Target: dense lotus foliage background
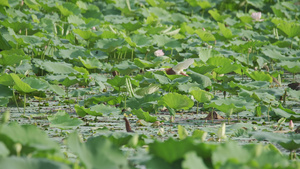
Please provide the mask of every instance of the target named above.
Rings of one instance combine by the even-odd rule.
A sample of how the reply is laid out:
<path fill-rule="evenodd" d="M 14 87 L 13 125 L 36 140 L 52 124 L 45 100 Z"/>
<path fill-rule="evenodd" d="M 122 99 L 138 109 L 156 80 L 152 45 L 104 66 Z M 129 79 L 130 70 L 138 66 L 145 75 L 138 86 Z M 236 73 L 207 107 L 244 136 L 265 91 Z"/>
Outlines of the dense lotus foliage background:
<path fill-rule="evenodd" d="M 0 168 L 28 169 L 45 168 L 77 169 L 108 168 L 120 169 L 131 168 L 163 169 L 174 168 L 192 169 L 197 168 L 300 168 L 299 156 L 300 140 L 299 132 L 300 108 L 299 74 L 300 70 L 300 1 L 254 0 L 104 0 L 99 1 L 87 0 L 0 0 L 0 108 L 1 112 L 0 135 Z M 163 70 L 186 61 L 192 64 L 182 74 L 171 75 Z M 126 131 L 124 117 L 129 120 Z"/>

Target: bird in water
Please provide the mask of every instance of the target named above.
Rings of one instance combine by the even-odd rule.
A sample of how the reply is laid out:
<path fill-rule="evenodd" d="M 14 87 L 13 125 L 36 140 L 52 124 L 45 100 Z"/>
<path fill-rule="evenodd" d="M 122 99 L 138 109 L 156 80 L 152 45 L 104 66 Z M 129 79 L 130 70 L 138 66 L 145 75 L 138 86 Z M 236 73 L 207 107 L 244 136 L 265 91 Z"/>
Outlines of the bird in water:
<path fill-rule="evenodd" d="M 173 67 L 172 68 L 168 68 L 152 69 L 147 70 L 150 71 L 164 71 L 169 75 L 180 75 L 189 76 L 182 70 L 189 68 L 189 66 L 193 64 L 194 63 L 194 59 L 188 59 L 184 61 L 179 63 Z"/>

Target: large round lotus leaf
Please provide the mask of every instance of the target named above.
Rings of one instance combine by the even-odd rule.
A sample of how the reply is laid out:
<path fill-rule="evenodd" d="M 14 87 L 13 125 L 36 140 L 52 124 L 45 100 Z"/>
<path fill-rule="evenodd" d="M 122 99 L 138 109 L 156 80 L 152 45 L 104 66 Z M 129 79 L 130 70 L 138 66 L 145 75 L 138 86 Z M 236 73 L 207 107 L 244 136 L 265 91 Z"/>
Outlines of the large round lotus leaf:
<path fill-rule="evenodd" d="M 194 103 L 190 98 L 185 95 L 183 95 L 176 93 L 169 93 L 165 95 L 164 95 L 162 99 L 164 105 L 174 109 L 186 109 L 184 110 L 191 108 L 194 104 Z"/>
<path fill-rule="evenodd" d="M 23 169 L 38 169 L 42 168 L 45 169 L 54 169 L 52 168 L 61 169 L 68 169 L 72 168 L 68 165 L 60 162 L 54 161 L 52 161 L 48 159 L 39 158 L 35 158 L 17 157 L 13 156 L 11 157 L 5 158 L 1 158 L 0 161 L 0 168 L 4 168 Z"/>
<path fill-rule="evenodd" d="M 74 152 L 78 157 L 81 163 L 89 169 L 95 168 L 102 169 L 115 168 L 113 169 L 122 168 L 127 169 L 128 167 L 128 163 L 127 159 L 119 148 L 115 145 L 108 139 L 100 136 L 96 137 L 89 138 L 87 142 L 83 143 L 80 140 L 77 133 L 76 132 L 71 134 L 67 140 L 68 146 L 72 152 Z"/>
<path fill-rule="evenodd" d="M 50 127 L 55 127 L 63 129 L 66 129 L 76 127 L 83 123 L 83 121 L 77 118 L 71 118 L 69 114 L 64 111 L 61 110 L 56 113 L 56 114 L 52 116 L 48 116 L 48 119 L 50 123 Z"/>
<path fill-rule="evenodd" d="M 13 78 L 15 85 L 14 83 L 14 88 L 18 91 L 25 93 L 29 93 L 35 91 L 36 89 L 31 88 L 28 84 L 22 81 L 19 77 L 19 76 L 13 73 L 11 75 L 10 73 L 12 80 Z"/>
<path fill-rule="evenodd" d="M 194 97 L 196 100 L 202 103 L 209 101 L 213 98 L 215 97 L 210 93 L 200 89 L 201 88 L 196 88 L 198 89 L 191 90 L 190 92 Z"/>
<path fill-rule="evenodd" d="M 282 67 L 286 70 L 292 73 L 299 73 L 300 71 L 300 62 L 290 61 L 282 61 L 282 62 L 278 64 L 278 65 Z"/>

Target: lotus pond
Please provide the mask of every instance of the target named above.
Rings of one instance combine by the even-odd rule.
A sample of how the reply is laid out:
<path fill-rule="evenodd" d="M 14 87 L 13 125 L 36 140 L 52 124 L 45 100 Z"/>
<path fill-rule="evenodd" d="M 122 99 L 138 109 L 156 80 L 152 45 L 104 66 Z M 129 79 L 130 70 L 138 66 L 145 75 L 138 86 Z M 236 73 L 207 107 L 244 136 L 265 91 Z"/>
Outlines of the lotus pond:
<path fill-rule="evenodd" d="M 104 168 L 121 169 L 132 168 L 143 169 L 254 168 L 300 168 L 300 90 L 299 76 L 300 70 L 300 5 L 299 1 L 255 0 L 107 0 L 100 1 L 85 0 L 0 0 L 0 111 L 1 115 L 0 130 L 0 168 L 27 169 L 51 168 L 68 169 L 81 169 Z"/>

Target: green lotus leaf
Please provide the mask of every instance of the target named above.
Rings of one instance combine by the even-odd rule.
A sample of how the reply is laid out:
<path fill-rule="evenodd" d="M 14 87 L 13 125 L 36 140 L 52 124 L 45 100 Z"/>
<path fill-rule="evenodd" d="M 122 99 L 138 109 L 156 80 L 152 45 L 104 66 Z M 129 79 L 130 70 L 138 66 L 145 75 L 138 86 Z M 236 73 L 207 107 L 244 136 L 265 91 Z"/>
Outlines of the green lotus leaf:
<path fill-rule="evenodd" d="M 201 39 L 202 40 L 207 42 L 210 41 L 215 41 L 216 39 L 213 34 L 207 31 L 205 31 L 198 29 L 199 30 L 195 30 L 195 32 Z"/>
<path fill-rule="evenodd" d="M 200 89 L 201 88 L 192 88 L 190 91 L 190 92 L 198 102 L 203 103 L 210 101 L 213 98 L 215 97 L 210 93 Z"/>
<path fill-rule="evenodd" d="M 182 83 L 177 86 L 179 90 L 185 92 L 185 93 L 189 93 L 192 87 L 193 88 L 198 88 L 202 87 L 202 86 L 195 82 L 191 83 L 190 82 L 186 83 L 183 83 L 182 85 Z"/>
<path fill-rule="evenodd" d="M 146 111 L 151 112 L 155 111 L 155 106 L 157 106 L 158 102 L 159 99 L 160 101 L 161 95 L 157 93 L 151 93 L 153 94 L 148 94 L 140 98 L 134 97 L 133 97 L 126 101 L 126 105 L 132 109 L 137 109 L 141 108 Z"/>
<path fill-rule="evenodd" d="M 142 88 L 137 89 L 135 92 L 137 95 L 141 96 L 145 96 L 145 95 L 154 93 L 160 89 L 160 85 L 156 84 L 150 84 L 149 86 Z"/>
<path fill-rule="evenodd" d="M 31 88 L 36 89 L 40 91 L 44 91 L 49 88 L 49 83 L 46 81 L 45 80 L 32 77 L 27 77 L 29 78 L 24 78 L 23 81 L 24 82 L 28 84 Z"/>
<path fill-rule="evenodd" d="M 6 107 L 9 102 L 9 98 L 7 97 L 0 97 L 0 107 Z M 12 97 L 12 96 L 11 95 L 11 97 Z"/>
<path fill-rule="evenodd" d="M 86 40 L 91 40 L 93 38 L 97 37 L 97 34 L 96 34 L 90 30 L 84 30 L 78 29 L 74 29 L 73 32 L 78 35 L 82 38 Z"/>
<path fill-rule="evenodd" d="M 1 158 L 0 161 L 0 168 L 5 168 L 24 169 L 41 169 L 39 168 L 48 169 L 54 169 L 52 168 L 59 169 L 70 169 L 72 168 L 68 165 L 60 162 L 54 161 L 44 158 L 31 158 L 21 157 L 11 156 L 13 157 Z"/>
<path fill-rule="evenodd" d="M 74 128 L 82 124 L 83 122 L 83 121 L 77 118 L 71 118 L 69 114 L 64 111 L 60 110 L 55 115 L 49 116 L 48 115 L 48 119 L 50 123 L 50 127 L 55 127 L 63 129 Z"/>
<path fill-rule="evenodd" d="M 59 56 L 63 58 L 64 59 L 77 59 L 79 57 L 87 57 L 88 55 L 84 50 L 79 48 L 80 49 L 63 49 L 59 50 Z"/>
<path fill-rule="evenodd" d="M 68 140 L 67 138 L 67 143 L 70 150 L 76 154 L 81 162 L 85 167 L 90 169 L 93 168 L 103 169 L 112 168 L 118 168 L 129 169 L 128 164 L 127 158 L 123 155 L 122 151 L 116 146 L 107 138 L 99 136 L 97 137 L 92 137 L 87 140 L 87 142 L 83 143 L 78 136 L 79 135 L 75 132 L 70 134 Z"/>
<path fill-rule="evenodd" d="M 51 72 L 57 74 L 63 74 L 78 73 L 77 71 L 73 69 L 71 64 L 68 64 L 64 62 L 57 62 L 45 61 L 41 63 L 41 65 L 45 71 Z"/>
<path fill-rule="evenodd" d="M 68 17 L 68 23 L 73 24 L 76 26 L 82 25 L 85 24 L 84 20 L 82 20 L 79 16 L 71 15 L 69 16 Z M 80 35 L 82 38 L 87 39 L 85 38 L 84 37 Z M 73 31 L 76 33 L 77 33 L 74 29 Z M 78 30 L 80 29 L 75 29 Z"/>
<path fill-rule="evenodd" d="M 233 62 L 231 59 L 225 57 L 215 56 L 216 57 L 212 57 L 208 59 L 206 63 L 213 66 L 214 66 L 218 67 L 214 69 L 215 72 L 219 74 L 224 74 L 232 72 L 238 69 L 238 68 Z"/>
<path fill-rule="evenodd" d="M 264 6 L 264 2 L 263 2 L 259 0 L 246 0 L 247 3 L 257 8 L 262 9 Z"/>
<path fill-rule="evenodd" d="M 120 74 L 125 75 L 127 75 L 133 72 L 138 69 L 138 67 L 130 61 L 124 61 L 120 63 L 115 65 L 114 66 L 113 70 L 116 70 L 120 72 Z"/>
<path fill-rule="evenodd" d="M 187 136 L 188 138 L 188 131 L 181 125 L 176 126 L 178 127 L 178 131 L 179 139 L 182 140 L 186 138 Z"/>
<path fill-rule="evenodd" d="M 70 2 L 66 2 L 61 5 L 58 3 L 56 3 L 56 7 L 60 10 L 61 14 L 65 16 L 74 15 L 78 15 L 80 14 L 80 10 L 79 7 L 74 4 Z"/>
<path fill-rule="evenodd" d="M 22 148 L 20 154 L 26 156 L 30 154 L 34 157 L 36 155 L 40 157 L 46 157 L 48 152 L 48 155 L 52 154 L 53 155 L 60 152 L 60 149 L 58 144 L 53 140 L 48 138 L 48 135 L 43 131 L 33 125 L 20 125 L 14 122 L 7 125 L 2 125 L 0 129 L 0 139 L 6 146 L 9 150 L 12 156 L 13 155 L 17 155 L 14 145 L 17 143 L 21 144 Z"/>
<path fill-rule="evenodd" d="M 198 154 L 194 151 L 191 151 L 187 153 L 184 156 L 184 161 L 182 163 L 182 168 L 187 169 L 187 168 L 190 169 L 197 169 L 199 168 L 204 169 L 208 169 L 208 168 L 203 161 L 204 160 L 196 155 Z"/>
<path fill-rule="evenodd" d="M 119 87 L 124 86 L 126 82 L 126 78 L 124 77 L 116 76 L 112 79 L 108 79 L 107 82 L 108 83 L 115 87 Z"/>
<path fill-rule="evenodd" d="M 95 45 L 95 47 L 97 47 L 103 50 L 103 51 L 110 52 L 114 51 L 116 48 L 122 46 L 125 40 L 121 39 L 100 39 L 102 40 L 98 40 Z"/>
<path fill-rule="evenodd" d="M 300 34 L 300 24 L 297 22 L 283 20 L 279 18 L 274 18 L 273 17 L 272 22 L 276 24 L 279 29 L 285 33 L 285 36 L 286 34 L 288 38 L 292 38 L 296 36 L 299 36 Z"/>
<path fill-rule="evenodd" d="M 0 3 L 0 5 L 10 7 L 8 0 L 2 0 Z"/>
<path fill-rule="evenodd" d="M 0 53 L 2 56 L 0 58 L 0 64 L 6 66 L 13 66 L 15 67 L 20 65 L 22 60 L 30 60 L 30 56 L 24 54 L 23 50 L 17 49 L 12 49 L 10 50 L 5 50 L 0 52 Z"/>
<path fill-rule="evenodd" d="M 256 132 L 251 136 L 253 137 L 260 141 L 264 140 L 268 140 L 268 141 L 280 144 L 282 147 L 290 151 L 299 149 L 300 147 L 300 135 L 298 134 L 293 133 L 283 134 L 279 133 L 261 132 Z"/>
<path fill-rule="evenodd" d="M 183 95 L 176 93 L 168 93 L 162 97 L 162 104 L 169 107 L 177 110 L 181 109 L 185 109 L 186 110 L 190 108 L 194 105 L 194 103 L 190 98 L 185 95 Z"/>
<path fill-rule="evenodd" d="M 134 61 L 135 65 L 136 65 L 141 68 L 152 68 L 158 65 L 149 61 L 144 60 L 137 58 L 135 58 Z"/>
<path fill-rule="evenodd" d="M 198 83 L 200 85 L 202 86 L 199 88 L 203 88 L 203 89 L 212 85 L 212 83 L 209 77 L 206 76 L 195 72 L 191 72 L 191 74 L 189 74 L 192 79 L 192 81 Z"/>
<path fill-rule="evenodd" d="M 209 103 L 205 104 L 204 107 L 213 107 L 223 112 L 227 115 L 227 117 L 231 116 L 233 113 L 237 113 L 243 111 L 244 111 L 248 108 L 245 108 L 252 105 L 252 104 L 247 102 L 246 100 L 239 98 L 228 98 L 224 99 L 213 100 Z"/>
<path fill-rule="evenodd" d="M 115 115 L 119 115 L 121 112 L 122 111 L 118 108 L 112 107 L 107 105 L 101 104 L 100 105 L 96 105 L 91 107 L 90 108 L 91 111 L 87 112 L 88 113 L 92 113 L 89 115 L 98 116 L 104 116 Z"/>
<path fill-rule="evenodd" d="M 228 17 L 230 16 L 228 15 L 223 15 L 225 14 L 221 15 L 219 14 L 218 10 L 214 9 L 213 10 L 209 10 L 208 13 L 218 22 L 222 22 Z"/>
<path fill-rule="evenodd" d="M 248 75 L 248 76 L 253 79 L 257 81 L 266 81 L 271 83 L 273 82 L 273 78 L 269 74 L 262 71 L 255 71 L 251 73 Z"/>
<path fill-rule="evenodd" d="M 10 76 L 12 75 L 7 74 L 3 74 L 1 75 L 0 76 L 0 84 L 7 86 L 13 86 L 14 85 L 14 81 L 12 77 Z"/>
<path fill-rule="evenodd" d="M 19 77 L 19 76 L 13 73 L 9 75 L 11 76 L 11 77 L 14 81 L 14 88 L 19 91 L 21 92 L 28 93 L 32 92 L 37 90 L 38 89 L 31 88 L 30 85 L 22 81 Z"/>
<path fill-rule="evenodd" d="M 157 118 L 157 117 L 152 116 L 148 113 L 150 112 L 144 112 L 141 108 L 137 110 L 136 109 L 132 110 L 132 113 L 138 117 L 140 119 L 142 119 L 146 121 L 147 122 L 155 122 Z"/>
<path fill-rule="evenodd" d="M 299 73 L 300 71 L 300 62 L 298 61 L 292 61 L 294 62 L 290 61 L 283 61 L 278 64 L 278 65 L 282 67 L 286 70 L 292 73 Z"/>
<path fill-rule="evenodd" d="M 228 28 L 227 29 L 223 23 L 219 23 L 218 21 L 218 25 L 219 27 L 221 32 L 226 39 L 230 39 L 234 37 L 234 35 L 233 35 L 231 30 Z"/>
<path fill-rule="evenodd" d="M 103 65 L 102 64 L 97 58 L 88 58 L 84 59 L 79 56 L 80 57 L 78 57 L 82 64 L 88 69 L 93 69 L 102 68 Z"/>
<path fill-rule="evenodd" d="M 261 89 L 269 87 L 270 83 L 265 81 L 256 81 L 245 83 L 236 83 L 232 81 L 229 82 L 230 87 L 237 87 L 250 91 L 257 89 Z"/>

